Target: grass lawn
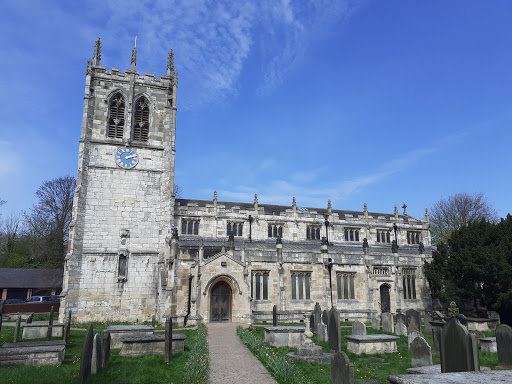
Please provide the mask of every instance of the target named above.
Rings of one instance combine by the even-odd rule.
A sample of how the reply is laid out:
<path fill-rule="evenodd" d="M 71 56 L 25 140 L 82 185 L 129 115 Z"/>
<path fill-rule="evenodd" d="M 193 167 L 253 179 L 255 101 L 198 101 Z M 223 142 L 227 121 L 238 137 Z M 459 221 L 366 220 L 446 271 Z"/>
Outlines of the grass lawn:
<path fill-rule="evenodd" d="M 407 368 L 411 368 L 411 355 L 408 349 L 406 336 L 401 336 L 397 343 L 398 353 L 371 355 L 357 355 L 347 351 L 347 343 L 344 336 L 351 334 L 351 327 L 341 327 L 342 343 L 342 349 L 347 355 L 354 366 L 355 383 L 388 383 L 387 376 L 397 374 L 405 374 Z M 273 362 L 275 356 L 284 357 L 288 352 L 292 352 L 294 348 L 276 348 L 265 344 L 265 353 L 252 352 L 259 358 L 280 384 L 303 383 L 313 383 L 326 384 L 331 383 L 331 366 L 312 363 L 294 361 L 290 362 L 296 369 L 295 373 L 296 378 L 290 377 L 290 373 L 283 375 L 279 374 L 280 365 L 274 373 L 272 369 L 277 365 Z M 495 369 L 497 362 L 497 353 L 479 352 L 481 366 L 485 366 Z M 261 343 L 264 339 L 264 330 L 260 327 L 254 327 L 242 331 L 249 332 Z M 312 340 L 318 345 L 322 346 L 324 352 L 329 352 L 328 343 L 318 341 L 316 334 Z M 368 327 L 366 333 L 371 334 L 384 333 Z M 433 364 L 440 364 L 439 356 L 434 353 Z M 427 335 L 426 339 L 432 347 L 432 338 Z M 245 336 L 240 329 L 239 334 L 243 340 Z M 250 340 L 248 344 L 258 344 Z M 294 369 L 287 367 L 289 373 Z M 349 325 L 343 322 L 343 326 Z"/>
<path fill-rule="evenodd" d="M 188 336 L 185 342 L 185 352 L 174 354 L 169 364 L 165 364 L 164 356 L 150 355 L 136 358 L 119 356 L 119 350 L 111 350 L 109 367 L 92 376 L 90 382 L 96 384 L 120 384 L 155 383 L 176 384 L 202 382 L 206 382 L 208 364 L 207 345 L 206 349 L 206 356 L 196 356 L 199 351 L 204 355 L 204 347 L 206 335 L 206 329 L 201 327 L 197 330 L 177 331 Z M 0 367 L 0 384 L 30 384 L 34 383 L 43 384 L 52 384 L 56 383 L 63 384 L 76 384 L 78 380 L 82 350 L 87 325 L 73 325 L 73 328 L 83 328 L 85 331 L 72 330 L 66 349 L 64 363 L 59 367 Z M 0 335 L 0 344 L 13 341 L 14 327 L 5 326 L 5 322 Z M 93 323 L 94 332 L 103 334 L 109 324 L 103 323 Z M 202 371 L 199 379 L 190 380 L 199 366 Z M 198 344 L 203 347 L 202 352 L 197 348 Z M 206 377 L 203 375 L 206 367 Z"/>

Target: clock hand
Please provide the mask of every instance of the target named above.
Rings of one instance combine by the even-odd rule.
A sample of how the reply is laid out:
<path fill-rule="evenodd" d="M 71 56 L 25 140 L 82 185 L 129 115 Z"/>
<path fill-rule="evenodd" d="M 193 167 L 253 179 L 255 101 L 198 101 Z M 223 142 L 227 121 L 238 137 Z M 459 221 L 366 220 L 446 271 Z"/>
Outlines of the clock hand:
<path fill-rule="evenodd" d="M 138 156 L 136 154 L 132 154 L 134 155 L 126 156 L 125 159 L 129 159 Z"/>

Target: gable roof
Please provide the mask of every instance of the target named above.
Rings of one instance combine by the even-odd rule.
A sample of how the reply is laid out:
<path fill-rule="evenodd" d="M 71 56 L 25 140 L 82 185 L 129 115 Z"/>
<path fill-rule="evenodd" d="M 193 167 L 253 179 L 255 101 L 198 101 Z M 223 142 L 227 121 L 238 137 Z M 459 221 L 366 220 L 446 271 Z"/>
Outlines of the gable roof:
<path fill-rule="evenodd" d="M 62 287 L 63 277 L 63 271 L 59 269 L 33 269 L 11 268 L 0 268 L 0 288 L 58 288 Z"/>

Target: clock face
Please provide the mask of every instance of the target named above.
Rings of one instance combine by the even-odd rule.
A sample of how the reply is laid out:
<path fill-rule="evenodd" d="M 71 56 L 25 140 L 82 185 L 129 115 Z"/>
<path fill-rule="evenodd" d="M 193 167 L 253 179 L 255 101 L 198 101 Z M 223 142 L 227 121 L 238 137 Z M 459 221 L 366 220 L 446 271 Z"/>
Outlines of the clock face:
<path fill-rule="evenodd" d="M 134 168 L 138 163 L 138 156 L 134 149 L 128 148 L 120 148 L 116 153 L 116 163 L 119 167 L 127 169 L 132 168 Z"/>

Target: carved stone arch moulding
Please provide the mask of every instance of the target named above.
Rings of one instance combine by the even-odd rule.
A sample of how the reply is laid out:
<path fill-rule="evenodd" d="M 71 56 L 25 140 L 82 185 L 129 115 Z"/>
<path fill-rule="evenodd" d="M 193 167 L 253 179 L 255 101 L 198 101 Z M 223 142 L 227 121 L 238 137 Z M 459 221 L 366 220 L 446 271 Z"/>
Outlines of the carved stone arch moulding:
<path fill-rule="evenodd" d="M 236 280 L 235 278 L 230 275 L 226 274 L 222 274 L 213 277 L 209 280 L 204 289 L 203 294 L 205 296 L 217 282 L 223 281 L 227 283 L 231 288 L 233 292 L 238 291 L 239 295 L 242 295 L 242 291 L 239 284 Z"/>

